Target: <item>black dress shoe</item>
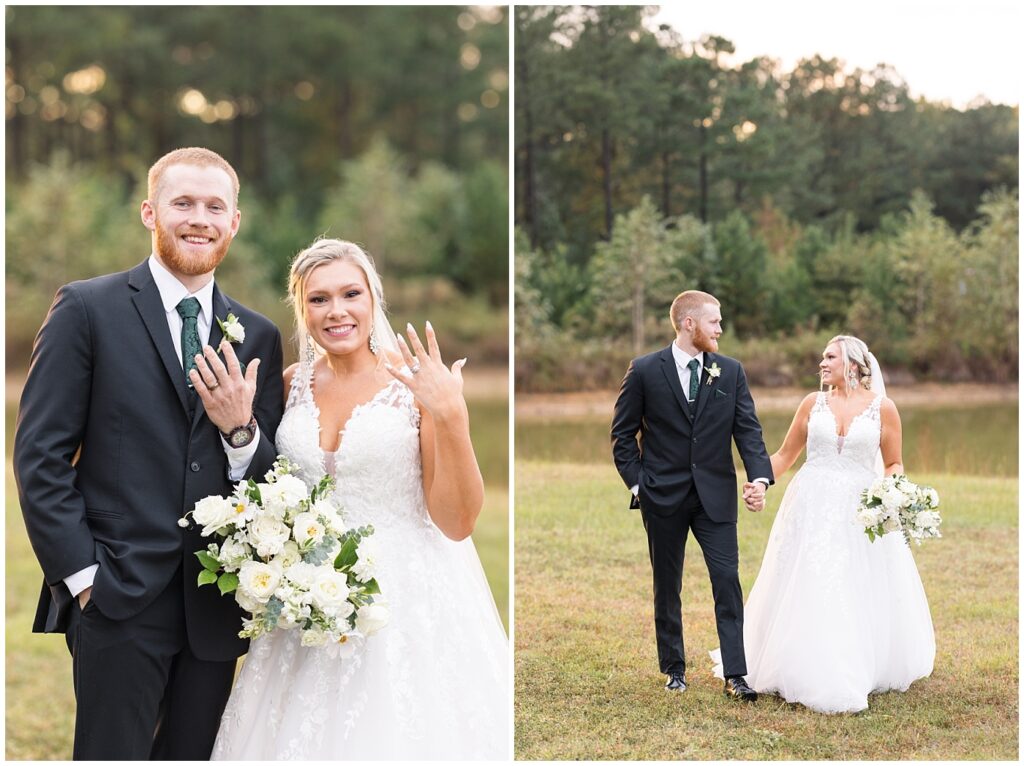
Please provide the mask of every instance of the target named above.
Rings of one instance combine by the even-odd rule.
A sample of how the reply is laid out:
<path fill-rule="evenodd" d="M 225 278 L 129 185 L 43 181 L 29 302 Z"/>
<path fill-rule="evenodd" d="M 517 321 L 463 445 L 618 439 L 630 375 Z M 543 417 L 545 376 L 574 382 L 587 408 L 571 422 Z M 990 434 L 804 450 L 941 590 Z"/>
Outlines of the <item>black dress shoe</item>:
<path fill-rule="evenodd" d="M 668 679 L 665 688 L 671 691 L 685 691 L 687 687 L 684 673 L 679 672 L 668 674 Z"/>
<path fill-rule="evenodd" d="M 749 687 L 745 679 L 741 676 L 726 678 L 723 692 L 732 698 L 749 702 L 755 702 L 758 697 L 757 693 Z"/>

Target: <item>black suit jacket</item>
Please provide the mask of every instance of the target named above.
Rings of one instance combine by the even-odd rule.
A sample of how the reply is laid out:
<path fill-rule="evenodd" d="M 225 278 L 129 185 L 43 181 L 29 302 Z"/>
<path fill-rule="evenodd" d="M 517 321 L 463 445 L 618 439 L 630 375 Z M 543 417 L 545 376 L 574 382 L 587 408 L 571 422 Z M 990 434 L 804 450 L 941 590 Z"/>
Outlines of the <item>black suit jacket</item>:
<path fill-rule="evenodd" d="M 639 505 L 644 511 L 666 516 L 678 510 L 693 485 L 709 518 L 722 522 L 737 520 L 737 490 L 731 443 L 734 439 L 749 480 L 762 477 L 774 482 L 771 466 L 743 369 L 737 360 L 717 354 L 705 353 L 700 387 L 694 414 L 691 410 L 682 390 L 671 346 L 632 361 L 623 379 L 615 407 L 611 436 L 615 465 L 628 488 L 639 484 Z M 721 371 L 719 378 L 711 378 L 706 370 L 716 365 Z"/>
<path fill-rule="evenodd" d="M 222 597 L 216 587 L 196 588 L 199 564 L 193 552 L 208 546 L 196 528 L 180 529 L 176 522 L 204 496 L 229 494 L 228 461 L 217 428 L 207 418 L 200 398 L 188 390 L 180 362 L 175 353 L 158 290 L 146 261 L 131 270 L 62 286 L 37 337 L 19 411 L 14 450 L 14 468 L 27 531 L 45 578 L 33 631 L 64 632 L 72 599 L 63 578 L 98 562 L 91 598 L 102 613 L 115 621 L 130 618 L 152 602 L 168 584 L 180 565 L 184 569 L 186 626 L 191 649 L 200 660 L 223 661 L 244 654 L 248 643 L 238 638 L 241 613 L 231 597 Z M 280 333 L 269 320 L 224 296 L 215 286 L 212 306 L 218 319 L 234 313 L 246 329 L 245 342 L 234 347 L 242 364 L 260 357 L 254 413 L 262 436 L 246 476 L 261 477 L 275 460 L 274 436 L 282 414 L 282 350 Z M 209 343 L 216 349 L 223 335 L 213 321 Z"/>

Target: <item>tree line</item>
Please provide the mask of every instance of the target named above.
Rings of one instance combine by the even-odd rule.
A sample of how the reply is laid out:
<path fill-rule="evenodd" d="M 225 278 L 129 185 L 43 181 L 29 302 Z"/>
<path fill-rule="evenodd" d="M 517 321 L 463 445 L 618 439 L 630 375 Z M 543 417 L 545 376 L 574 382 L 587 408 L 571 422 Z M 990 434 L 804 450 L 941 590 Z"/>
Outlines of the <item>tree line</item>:
<path fill-rule="evenodd" d="M 709 290 L 721 299 L 728 332 L 723 350 L 741 352 L 759 383 L 812 383 L 817 357 L 831 333 L 860 332 L 899 378 L 1015 380 L 1017 364 L 1017 107 L 979 103 L 964 111 L 910 97 L 907 85 L 891 67 L 846 71 L 838 60 L 815 55 L 786 72 L 770 57 L 728 66 L 732 42 L 712 35 L 689 43 L 668 27 L 649 28 L 650 7 L 520 7 L 515 10 L 516 96 L 515 114 L 517 383 L 522 389 L 547 390 L 615 386 L 630 357 L 664 344 L 672 333 L 666 314 L 673 295 L 687 287 Z"/>
<path fill-rule="evenodd" d="M 281 301 L 290 257 L 320 234 L 362 243 L 378 262 L 392 307 L 405 318 L 428 317 L 449 340 L 447 351 L 502 363 L 507 357 L 508 253 L 508 27 L 504 9 L 477 7 L 189 7 L 16 7 L 7 7 L 7 223 L 6 276 L 8 363 L 20 367 L 57 287 L 64 282 L 133 266 L 149 252 L 148 234 L 138 221 L 138 203 L 145 198 L 145 171 L 156 158 L 178 146 L 201 145 L 218 151 L 237 168 L 242 186 L 240 235 L 219 272 L 234 294 L 288 326 L 291 322 Z"/>

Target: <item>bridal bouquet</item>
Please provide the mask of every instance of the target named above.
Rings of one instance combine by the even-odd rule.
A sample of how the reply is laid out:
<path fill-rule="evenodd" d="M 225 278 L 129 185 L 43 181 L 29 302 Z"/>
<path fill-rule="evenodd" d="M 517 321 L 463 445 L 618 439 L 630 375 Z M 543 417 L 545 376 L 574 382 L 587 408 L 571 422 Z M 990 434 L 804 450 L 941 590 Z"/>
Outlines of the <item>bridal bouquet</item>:
<path fill-rule="evenodd" d="M 293 473 L 294 467 L 282 456 L 266 475 L 263 484 L 250 480 L 238 483 L 231 497 L 210 496 L 202 499 L 178 522 L 181 527 L 189 526 L 188 516 L 203 527 L 201 535 L 220 539 L 195 553 L 203 567 L 198 577 L 198 586 L 216 583 L 222 594 L 233 593 L 238 604 L 252 616 L 243 620 L 242 638 L 254 638 L 275 629 L 299 629 L 303 646 L 331 646 L 344 657 L 352 654 L 361 640 L 383 627 L 388 619 L 387 609 L 379 601 L 380 590 L 374 576 L 373 527 L 346 528 L 340 512 L 331 499 L 334 480 L 326 475 L 312 491 Z"/>
<path fill-rule="evenodd" d="M 916 485 L 904 475 L 897 475 L 879 479 L 863 492 L 856 516 L 871 541 L 890 532 L 902 531 L 909 546 L 911 538 L 919 545 L 922 539 L 942 537 L 938 529 L 942 519 L 938 511 L 939 497 L 934 488 Z"/>

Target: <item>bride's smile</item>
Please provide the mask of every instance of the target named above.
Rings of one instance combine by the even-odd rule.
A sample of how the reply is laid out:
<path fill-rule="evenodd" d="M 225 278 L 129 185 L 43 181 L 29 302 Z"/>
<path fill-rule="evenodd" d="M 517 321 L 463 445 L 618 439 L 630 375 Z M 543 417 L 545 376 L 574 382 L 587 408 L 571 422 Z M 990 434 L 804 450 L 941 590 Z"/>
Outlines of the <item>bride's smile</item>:
<path fill-rule="evenodd" d="M 312 338 L 331 356 L 341 356 L 363 351 L 370 356 L 368 341 L 372 326 L 373 306 L 371 294 L 364 275 L 357 266 L 341 260 L 319 266 L 309 276 L 306 297 L 306 306 L 308 325 Z"/>

